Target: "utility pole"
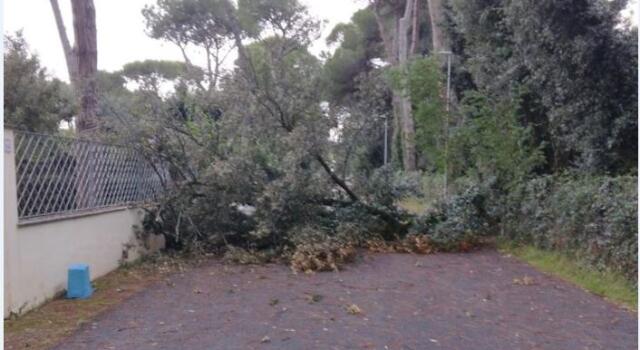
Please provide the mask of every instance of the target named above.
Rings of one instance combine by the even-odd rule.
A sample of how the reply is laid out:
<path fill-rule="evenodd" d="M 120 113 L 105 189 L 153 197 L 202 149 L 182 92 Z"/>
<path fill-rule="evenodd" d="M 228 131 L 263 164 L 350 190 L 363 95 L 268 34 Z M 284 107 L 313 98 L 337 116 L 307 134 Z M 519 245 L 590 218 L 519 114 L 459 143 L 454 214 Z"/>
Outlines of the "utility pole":
<path fill-rule="evenodd" d="M 451 72 L 451 61 L 452 51 L 440 51 L 439 53 L 447 56 L 447 76 L 446 99 L 446 111 L 444 127 L 445 140 L 444 143 L 445 148 L 444 153 L 444 194 L 445 200 L 448 196 L 448 149 L 449 125 L 450 103 Z"/>

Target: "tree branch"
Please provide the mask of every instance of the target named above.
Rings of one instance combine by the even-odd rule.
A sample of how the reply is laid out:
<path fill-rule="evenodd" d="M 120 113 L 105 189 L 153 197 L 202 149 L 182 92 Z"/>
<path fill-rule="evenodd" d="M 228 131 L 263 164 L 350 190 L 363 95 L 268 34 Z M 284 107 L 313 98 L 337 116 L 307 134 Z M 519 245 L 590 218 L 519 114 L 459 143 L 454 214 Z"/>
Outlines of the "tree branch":
<path fill-rule="evenodd" d="M 324 159 L 320 154 L 316 154 L 315 157 L 333 181 L 335 183 L 344 190 L 353 202 L 359 201 L 359 197 L 353 192 L 343 180 L 336 175 Z"/>

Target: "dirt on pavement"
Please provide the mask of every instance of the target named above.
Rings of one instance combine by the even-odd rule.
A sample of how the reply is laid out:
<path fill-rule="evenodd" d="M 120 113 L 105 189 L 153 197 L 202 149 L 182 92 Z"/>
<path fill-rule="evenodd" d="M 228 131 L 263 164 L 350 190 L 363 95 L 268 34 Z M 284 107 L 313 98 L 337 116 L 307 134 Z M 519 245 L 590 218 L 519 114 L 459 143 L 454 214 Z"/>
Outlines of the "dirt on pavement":
<path fill-rule="evenodd" d="M 525 264 L 490 249 L 468 254 L 439 254 L 422 256 L 401 254 L 367 254 L 357 263 L 340 272 L 295 275 L 284 265 L 246 266 L 229 266 L 214 260 L 155 284 L 82 326 L 80 330 L 59 344 L 56 349 L 392 349 L 637 349 L 637 316 L 565 282 L 538 272 Z"/>

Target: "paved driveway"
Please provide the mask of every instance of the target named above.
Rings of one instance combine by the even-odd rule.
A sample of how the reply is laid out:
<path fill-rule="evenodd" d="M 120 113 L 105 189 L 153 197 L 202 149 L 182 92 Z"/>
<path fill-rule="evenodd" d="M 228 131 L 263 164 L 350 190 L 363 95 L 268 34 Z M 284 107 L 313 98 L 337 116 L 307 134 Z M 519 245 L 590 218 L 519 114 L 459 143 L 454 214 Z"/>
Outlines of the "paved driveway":
<path fill-rule="evenodd" d="M 85 326 L 56 349 L 479 349 L 637 349 L 637 317 L 632 314 L 562 281 L 547 276 L 512 258 L 507 258 L 494 251 L 488 250 L 469 254 L 440 254 L 424 256 L 393 254 L 368 254 L 358 263 L 339 273 L 322 273 L 311 275 L 293 275 L 287 267 L 279 265 L 255 266 L 226 266 L 216 261 L 175 276 L 138 294 Z M 524 283 L 513 283 L 517 278 Z"/>

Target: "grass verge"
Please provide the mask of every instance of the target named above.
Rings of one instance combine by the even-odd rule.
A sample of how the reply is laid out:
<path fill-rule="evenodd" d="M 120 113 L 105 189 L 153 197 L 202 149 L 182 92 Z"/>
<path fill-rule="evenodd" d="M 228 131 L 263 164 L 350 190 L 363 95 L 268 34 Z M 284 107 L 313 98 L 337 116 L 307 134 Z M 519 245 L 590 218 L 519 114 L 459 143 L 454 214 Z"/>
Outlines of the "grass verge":
<path fill-rule="evenodd" d="M 89 299 L 81 300 L 71 300 L 61 297 L 53 299 L 43 305 L 20 316 L 6 319 L 4 323 L 4 348 L 14 350 L 33 349 L 47 349 L 57 344 L 84 324 L 89 322 L 101 313 L 118 304 L 155 282 L 160 280 L 169 273 L 182 270 L 183 266 L 176 260 L 163 259 L 157 260 L 151 259 L 127 265 L 97 279 L 92 283 L 95 289 L 94 294 Z"/>
<path fill-rule="evenodd" d="M 429 206 L 422 200 L 418 198 L 413 197 L 409 197 L 401 200 L 398 204 L 400 207 L 408 211 L 409 213 L 417 215 L 423 214 Z"/>
<path fill-rule="evenodd" d="M 546 272 L 559 277 L 580 287 L 592 293 L 600 296 L 614 303 L 637 312 L 637 288 L 619 273 L 598 271 L 581 265 L 576 259 L 566 254 L 558 252 L 544 250 L 528 245 L 517 245 L 511 242 L 498 242 L 498 248 L 501 252 L 510 254 L 542 271 Z"/>

